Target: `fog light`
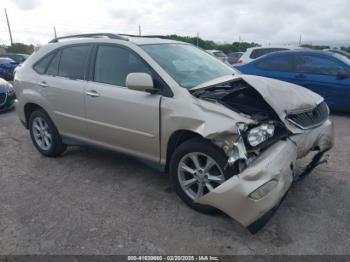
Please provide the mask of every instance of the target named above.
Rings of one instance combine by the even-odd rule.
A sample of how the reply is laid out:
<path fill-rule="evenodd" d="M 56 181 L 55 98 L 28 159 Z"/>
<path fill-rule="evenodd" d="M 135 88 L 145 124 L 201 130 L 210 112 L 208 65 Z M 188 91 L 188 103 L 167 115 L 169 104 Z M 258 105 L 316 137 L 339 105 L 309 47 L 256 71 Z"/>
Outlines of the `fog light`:
<path fill-rule="evenodd" d="M 258 200 L 262 198 L 275 188 L 277 186 L 278 182 L 277 180 L 273 179 L 264 184 L 257 189 L 251 193 L 249 194 L 249 198 L 253 199 L 254 200 Z"/>

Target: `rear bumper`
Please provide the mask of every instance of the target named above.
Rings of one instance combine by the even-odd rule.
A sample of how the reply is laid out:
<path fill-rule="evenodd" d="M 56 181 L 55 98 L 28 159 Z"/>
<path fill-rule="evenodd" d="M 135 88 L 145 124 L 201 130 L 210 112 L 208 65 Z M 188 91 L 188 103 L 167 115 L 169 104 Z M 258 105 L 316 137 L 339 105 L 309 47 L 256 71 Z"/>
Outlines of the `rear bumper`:
<path fill-rule="evenodd" d="M 280 141 L 276 143 L 263 152 L 251 165 L 238 175 L 234 176 L 218 187 L 211 192 L 198 199 L 199 203 L 213 206 L 221 210 L 249 229 L 254 233 L 266 223 L 271 215 L 277 208 L 293 182 L 294 178 L 294 171 L 295 163 L 297 159 L 304 156 L 312 150 L 318 149 L 322 153 L 330 149 L 333 145 L 333 127 L 329 119 L 321 126 L 298 135 L 294 135 L 284 141 Z M 257 200 L 252 199 L 249 195 L 271 180 L 277 180 L 276 185 L 265 195 L 261 198 Z"/>

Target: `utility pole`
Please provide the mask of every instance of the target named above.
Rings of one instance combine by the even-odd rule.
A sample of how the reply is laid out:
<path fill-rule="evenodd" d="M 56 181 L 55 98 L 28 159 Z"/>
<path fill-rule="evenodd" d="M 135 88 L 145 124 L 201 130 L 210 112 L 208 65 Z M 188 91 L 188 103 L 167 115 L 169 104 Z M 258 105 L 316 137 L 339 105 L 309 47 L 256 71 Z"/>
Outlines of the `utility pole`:
<path fill-rule="evenodd" d="M 301 46 L 302 37 L 300 33 L 299 40 L 299 46 Z"/>
<path fill-rule="evenodd" d="M 56 27 L 54 25 L 54 38 L 56 39 L 57 38 Z"/>
<path fill-rule="evenodd" d="M 10 38 L 11 46 L 13 45 L 13 41 L 12 36 L 10 25 L 6 9 L 5 7 L 5 14 L 7 22 L 9 33 Z"/>
<path fill-rule="evenodd" d="M 141 36 L 141 25 L 139 25 L 139 36 Z"/>
<path fill-rule="evenodd" d="M 196 44 L 198 48 L 199 45 L 199 33 L 197 31 L 197 35 Z"/>

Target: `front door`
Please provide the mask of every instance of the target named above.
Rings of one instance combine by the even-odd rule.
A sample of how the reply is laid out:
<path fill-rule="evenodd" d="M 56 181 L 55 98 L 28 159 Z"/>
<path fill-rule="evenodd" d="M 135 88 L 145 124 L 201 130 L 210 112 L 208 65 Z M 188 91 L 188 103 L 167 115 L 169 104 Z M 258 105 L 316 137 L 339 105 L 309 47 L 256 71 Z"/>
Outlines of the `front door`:
<path fill-rule="evenodd" d="M 151 74 L 151 71 L 141 58 L 127 48 L 116 45 L 98 45 L 95 56 L 95 63 L 92 80 L 85 86 L 86 106 L 86 115 L 89 135 L 92 140 L 102 146 L 151 160 L 159 161 L 160 147 L 159 139 L 160 135 L 159 130 L 159 108 L 161 96 L 158 94 L 150 94 L 145 92 L 130 90 L 125 87 L 126 78 L 129 73 L 136 72 L 142 72 Z"/>
<path fill-rule="evenodd" d="M 307 88 L 324 97 L 329 106 L 334 109 L 341 110 L 345 110 L 349 107 L 350 101 L 350 83 L 349 78 L 342 78 L 338 76 L 338 72 L 345 72 L 346 68 L 343 64 L 336 60 L 331 59 L 327 57 L 312 55 L 299 55 L 295 57 L 295 78 L 296 83 Z"/>

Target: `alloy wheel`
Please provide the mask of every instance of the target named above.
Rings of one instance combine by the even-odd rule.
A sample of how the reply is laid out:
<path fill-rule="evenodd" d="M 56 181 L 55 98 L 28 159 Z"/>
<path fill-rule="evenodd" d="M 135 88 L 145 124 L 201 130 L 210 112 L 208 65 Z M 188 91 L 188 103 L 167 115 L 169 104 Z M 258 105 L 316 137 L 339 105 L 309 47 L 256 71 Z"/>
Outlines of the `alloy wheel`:
<path fill-rule="evenodd" d="M 191 152 L 182 157 L 179 163 L 178 168 L 178 179 L 182 189 L 190 198 L 194 200 L 199 198 L 209 192 L 210 192 L 225 181 L 224 175 L 219 165 L 214 159 L 207 155 L 203 153 L 197 152 Z"/>
<path fill-rule="evenodd" d="M 47 151 L 51 148 L 52 144 L 52 135 L 50 129 L 46 120 L 41 117 L 35 117 L 33 121 L 32 126 L 32 130 L 35 142 L 42 150 Z"/>

